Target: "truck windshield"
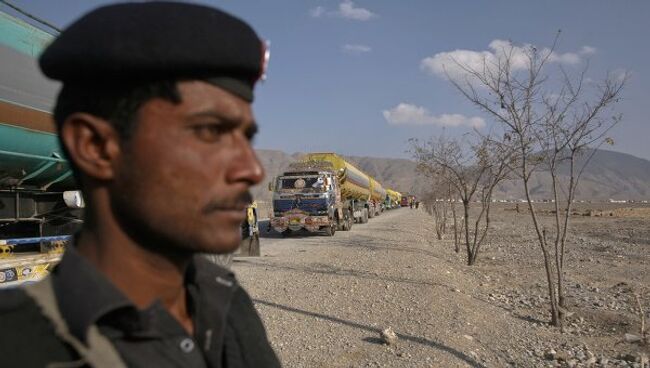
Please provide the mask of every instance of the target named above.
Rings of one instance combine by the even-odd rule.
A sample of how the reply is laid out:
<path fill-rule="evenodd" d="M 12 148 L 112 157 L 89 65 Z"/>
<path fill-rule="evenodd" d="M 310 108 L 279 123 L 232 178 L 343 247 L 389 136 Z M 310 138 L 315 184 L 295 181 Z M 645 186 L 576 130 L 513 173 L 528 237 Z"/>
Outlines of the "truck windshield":
<path fill-rule="evenodd" d="M 320 192 L 326 190 L 325 179 L 322 177 L 317 177 L 283 177 L 278 180 L 278 187 L 282 190 L 298 190 L 306 192 Z"/>

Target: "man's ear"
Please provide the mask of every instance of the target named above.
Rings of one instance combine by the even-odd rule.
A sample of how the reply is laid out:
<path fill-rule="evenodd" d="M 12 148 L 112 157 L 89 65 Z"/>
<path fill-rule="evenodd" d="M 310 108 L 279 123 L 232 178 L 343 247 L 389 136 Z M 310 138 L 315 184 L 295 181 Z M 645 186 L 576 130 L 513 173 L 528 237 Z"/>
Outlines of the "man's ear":
<path fill-rule="evenodd" d="M 67 150 L 69 158 L 84 175 L 99 180 L 110 180 L 114 178 L 116 164 L 121 152 L 119 137 L 114 127 L 108 121 L 86 113 L 73 113 L 66 118 L 60 129 L 61 139 Z"/>

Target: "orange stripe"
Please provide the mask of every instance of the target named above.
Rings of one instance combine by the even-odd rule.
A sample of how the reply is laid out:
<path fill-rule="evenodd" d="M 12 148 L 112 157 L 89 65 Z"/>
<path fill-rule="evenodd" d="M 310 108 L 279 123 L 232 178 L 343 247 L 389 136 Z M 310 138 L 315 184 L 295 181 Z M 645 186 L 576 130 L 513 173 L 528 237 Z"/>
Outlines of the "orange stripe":
<path fill-rule="evenodd" d="M 0 101 L 0 123 L 9 124 L 29 129 L 51 133 L 56 133 L 55 125 L 50 114 L 40 111 Z"/>

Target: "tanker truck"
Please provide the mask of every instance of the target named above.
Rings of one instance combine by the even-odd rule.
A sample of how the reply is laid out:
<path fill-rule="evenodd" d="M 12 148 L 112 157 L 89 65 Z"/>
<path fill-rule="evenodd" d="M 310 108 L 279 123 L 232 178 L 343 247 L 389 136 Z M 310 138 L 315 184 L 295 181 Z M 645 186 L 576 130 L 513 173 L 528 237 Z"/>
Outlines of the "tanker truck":
<path fill-rule="evenodd" d="M 375 180 L 374 178 L 370 177 L 370 203 L 369 208 L 370 210 L 369 217 L 373 218 L 372 217 L 380 215 L 386 208 L 387 193 L 380 183 Z"/>
<path fill-rule="evenodd" d="M 0 103 L 0 286 L 18 282 L 25 282 L 42 277 L 59 258 L 64 244 L 81 224 L 81 211 L 83 200 L 75 185 L 71 170 L 58 143 L 55 127 L 50 114 L 59 85 L 43 77 L 36 64 L 36 59 L 46 45 L 53 39 L 55 31 L 48 32 L 46 26 L 40 28 L 0 10 Z"/>
<path fill-rule="evenodd" d="M 55 127 L 50 114 L 59 85 L 46 79 L 37 68 L 36 59 L 46 45 L 53 39 L 53 35 L 18 18 L 0 11 L 0 108 L 0 229 L 1 239 L 15 237 L 38 237 L 70 234 L 80 223 L 80 217 L 83 200 L 76 187 L 72 173 L 57 139 Z"/>
<path fill-rule="evenodd" d="M 270 220 L 271 228 L 280 233 L 287 235 L 294 231 L 305 229 L 310 232 L 324 231 L 326 235 L 332 236 L 336 230 L 350 230 L 354 222 L 366 223 L 368 218 L 381 211 L 381 195 L 385 196 L 385 192 L 379 183 L 335 153 L 311 153 L 304 156 L 301 161 L 291 164 L 289 169 L 269 183 L 269 189 L 273 191 L 273 215 Z"/>
<path fill-rule="evenodd" d="M 400 207 L 401 197 L 401 193 L 398 192 L 391 189 L 386 189 L 387 196 L 386 199 L 386 205 L 387 209 L 392 209 Z"/>

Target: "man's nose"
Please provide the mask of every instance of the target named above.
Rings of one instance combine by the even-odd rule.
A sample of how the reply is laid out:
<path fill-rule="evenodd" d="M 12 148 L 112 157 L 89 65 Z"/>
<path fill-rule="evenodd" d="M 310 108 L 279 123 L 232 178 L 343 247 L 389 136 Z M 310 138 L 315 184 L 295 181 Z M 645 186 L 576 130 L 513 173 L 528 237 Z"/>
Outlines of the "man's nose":
<path fill-rule="evenodd" d="M 239 148 L 239 154 L 235 157 L 230 169 L 228 179 L 232 182 L 244 181 L 248 182 L 251 186 L 260 183 L 264 178 L 265 174 L 264 169 L 248 139 L 242 135 L 237 135 L 237 145 Z"/>

